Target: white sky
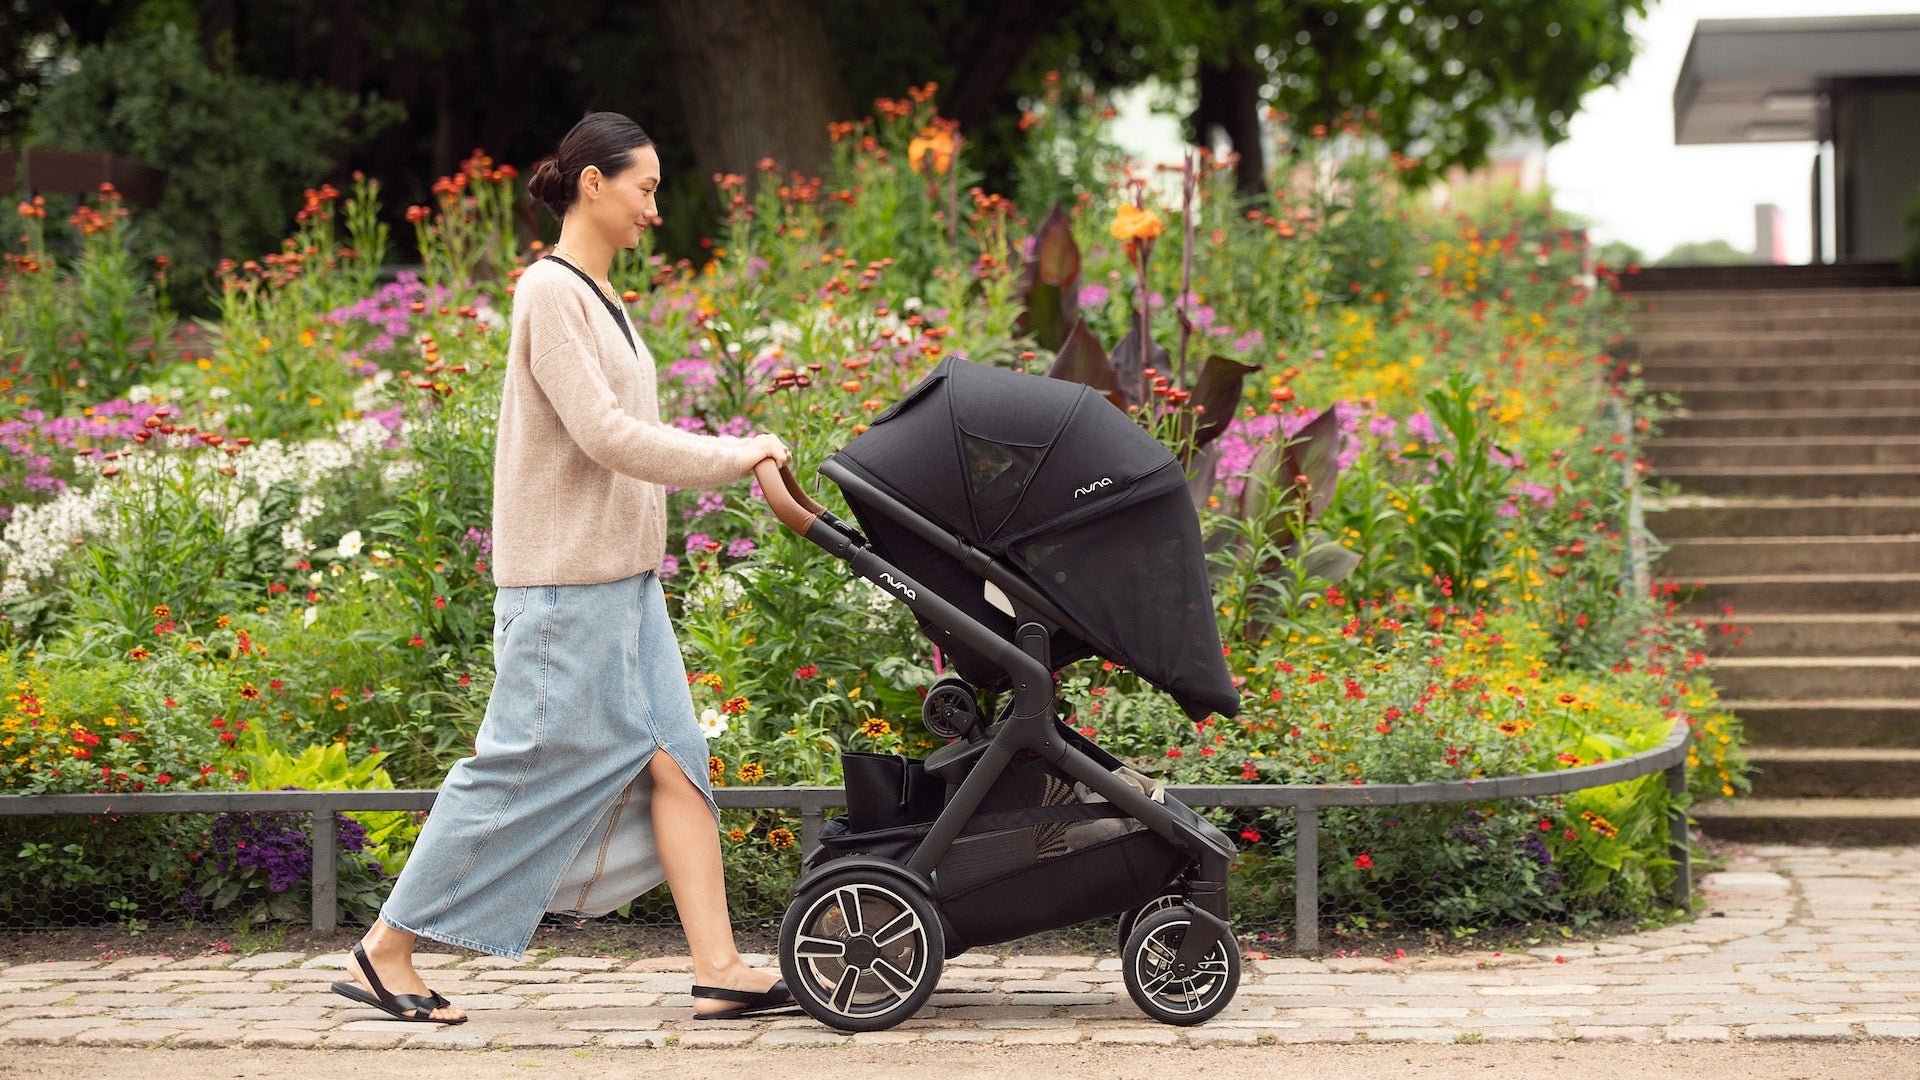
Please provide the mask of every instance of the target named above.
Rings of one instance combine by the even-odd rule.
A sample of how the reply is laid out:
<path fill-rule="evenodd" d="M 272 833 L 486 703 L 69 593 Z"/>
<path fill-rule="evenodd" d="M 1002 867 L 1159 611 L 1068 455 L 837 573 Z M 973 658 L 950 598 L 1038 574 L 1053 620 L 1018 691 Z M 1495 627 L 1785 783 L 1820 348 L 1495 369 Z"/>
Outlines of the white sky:
<path fill-rule="evenodd" d="M 1559 206 L 1588 218 L 1596 241 L 1623 239 L 1655 259 L 1680 242 L 1723 239 L 1744 250 L 1754 246 L 1754 205 L 1769 202 L 1782 208 L 1789 260 L 1807 262 L 1811 245 L 1810 175 L 1816 147 L 1813 143 L 1775 143 L 1746 146 L 1674 146 L 1672 92 L 1696 22 L 1705 19 L 1920 13 L 1920 0 L 1653 0 L 1649 16 L 1633 21 L 1640 48 L 1621 84 L 1590 94 L 1570 126 L 1570 138 L 1547 154 L 1547 179 Z M 1180 128 L 1173 118 L 1150 114 L 1144 92 L 1121 96 L 1114 136 L 1129 150 L 1153 160 L 1177 159 Z"/>

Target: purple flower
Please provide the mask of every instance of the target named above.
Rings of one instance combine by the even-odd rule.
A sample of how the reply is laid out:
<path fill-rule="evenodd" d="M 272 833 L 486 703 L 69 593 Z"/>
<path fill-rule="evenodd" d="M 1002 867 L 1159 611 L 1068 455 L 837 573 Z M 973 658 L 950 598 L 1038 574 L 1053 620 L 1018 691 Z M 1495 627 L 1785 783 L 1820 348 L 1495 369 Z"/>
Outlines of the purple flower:
<path fill-rule="evenodd" d="M 1555 504 L 1555 495 L 1552 489 L 1527 481 L 1522 481 L 1514 485 L 1517 493 L 1532 499 L 1537 506 L 1550 507 Z"/>
<path fill-rule="evenodd" d="M 710 542 L 710 537 L 704 533 L 691 533 L 685 537 L 685 552 L 690 556 L 700 553 L 704 550 L 705 545 Z"/>
<path fill-rule="evenodd" d="M 664 555 L 658 575 L 661 580 L 670 580 L 679 573 L 679 560 L 671 555 Z"/>
<path fill-rule="evenodd" d="M 1439 438 L 1430 417 L 1424 412 L 1416 412 L 1406 419 L 1406 431 L 1412 436 L 1426 442 L 1438 442 Z"/>
<path fill-rule="evenodd" d="M 463 545 L 476 551 L 478 555 L 483 557 L 489 555 L 492 549 L 490 529 L 475 528 L 468 529 L 463 540 Z"/>
<path fill-rule="evenodd" d="M 1098 307 L 1106 303 L 1110 296 L 1110 291 L 1105 287 L 1098 284 L 1090 283 L 1082 286 L 1077 295 L 1077 304 L 1083 308 L 1091 308 Z"/>
<path fill-rule="evenodd" d="M 1508 469 L 1514 469 L 1522 467 L 1523 463 L 1518 459 L 1506 453 L 1497 447 L 1489 447 L 1489 459 L 1492 463 Z"/>
<path fill-rule="evenodd" d="M 729 557 L 734 558 L 742 558 L 754 551 L 756 546 L 751 540 L 744 538 L 737 538 L 730 541 L 726 550 Z"/>
<path fill-rule="evenodd" d="M 1377 438 L 1386 439 L 1392 439 L 1397 429 L 1397 422 L 1392 416 L 1384 414 L 1378 414 L 1371 419 L 1368 424 L 1369 434 Z"/>

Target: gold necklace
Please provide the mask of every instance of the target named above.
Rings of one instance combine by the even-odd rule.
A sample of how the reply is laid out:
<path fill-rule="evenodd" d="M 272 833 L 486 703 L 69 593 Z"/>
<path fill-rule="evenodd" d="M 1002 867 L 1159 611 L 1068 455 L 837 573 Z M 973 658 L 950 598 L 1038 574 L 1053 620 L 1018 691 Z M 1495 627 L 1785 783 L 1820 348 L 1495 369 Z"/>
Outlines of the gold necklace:
<path fill-rule="evenodd" d="M 552 254 L 561 255 L 584 273 L 583 261 L 569 249 L 565 248 L 557 242 L 550 249 Z M 622 302 L 621 297 L 612 287 L 610 283 L 594 280 L 594 285 L 608 297 L 618 303 Z"/>

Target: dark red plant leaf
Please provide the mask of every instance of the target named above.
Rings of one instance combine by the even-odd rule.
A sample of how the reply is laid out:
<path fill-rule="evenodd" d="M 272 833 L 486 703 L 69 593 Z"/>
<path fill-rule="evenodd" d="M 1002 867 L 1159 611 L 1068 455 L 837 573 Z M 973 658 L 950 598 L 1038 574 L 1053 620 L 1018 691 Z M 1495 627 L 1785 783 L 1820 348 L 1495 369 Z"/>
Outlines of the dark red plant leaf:
<path fill-rule="evenodd" d="M 1105 350 L 1082 319 L 1076 318 L 1066 336 L 1047 375 L 1052 378 L 1082 383 L 1099 391 L 1118 407 L 1124 410 L 1127 403 L 1120 391 L 1115 370 Z"/>
<path fill-rule="evenodd" d="M 1119 389 L 1130 405 L 1143 405 L 1148 397 L 1148 385 L 1144 373 L 1146 367 L 1153 367 L 1164 373 L 1168 370 L 1170 359 L 1168 352 L 1156 343 L 1151 343 L 1148 350 L 1142 350 L 1140 331 L 1136 320 L 1133 326 L 1112 352 L 1111 361 L 1118 380 Z"/>
<path fill-rule="evenodd" d="M 1214 354 L 1206 360 L 1193 388 L 1187 416 L 1193 427 L 1192 443 L 1197 448 L 1205 446 L 1220 435 L 1234 418 L 1240 402 L 1245 378 L 1259 370 L 1257 366 L 1245 364 Z M 1197 405 L 1205 410 L 1197 414 L 1191 410 Z"/>
<path fill-rule="evenodd" d="M 1015 326 L 1016 333 L 1032 333 L 1040 348 L 1056 350 L 1062 347 L 1069 330 L 1078 317 L 1077 290 L 1081 256 L 1067 219 L 1059 207 L 1055 205 L 1034 235 L 1032 255 L 1023 266 L 1016 293 L 1025 303 Z"/>

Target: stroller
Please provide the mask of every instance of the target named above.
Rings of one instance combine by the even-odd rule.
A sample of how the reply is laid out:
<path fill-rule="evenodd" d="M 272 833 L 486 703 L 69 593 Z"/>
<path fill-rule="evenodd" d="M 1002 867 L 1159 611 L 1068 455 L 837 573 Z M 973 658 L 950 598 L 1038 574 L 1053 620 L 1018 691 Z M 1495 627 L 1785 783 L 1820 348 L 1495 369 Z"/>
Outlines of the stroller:
<path fill-rule="evenodd" d="M 755 474 L 781 522 L 850 564 L 853 571 L 906 603 L 955 670 L 928 690 L 922 720 L 949 743 L 922 763 L 896 755 L 844 754 L 849 814 L 828 821 L 797 882 L 780 930 L 779 960 L 786 983 L 805 1012 L 840 1031 L 884 1030 L 912 1016 L 934 993 L 944 960 L 972 948 L 1118 913 L 1124 985 L 1140 1009 L 1165 1024 L 1192 1025 L 1215 1016 L 1236 993 L 1242 960 L 1228 921 L 1227 872 L 1235 848 L 1223 833 L 1059 719 L 1053 672 L 1093 655 L 1124 665 L 1171 696 L 1193 719 L 1236 713 L 1239 699 L 1220 650 L 1198 525 L 1182 468 L 1168 451 L 1090 387 L 949 359 L 819 469 L 843 492 L 860 528 L 849 525 L 806 496 L 788 470 L 763 461 Z M 1005 701 L 988 723 L 986 708 L 1004 693 Z"/>

